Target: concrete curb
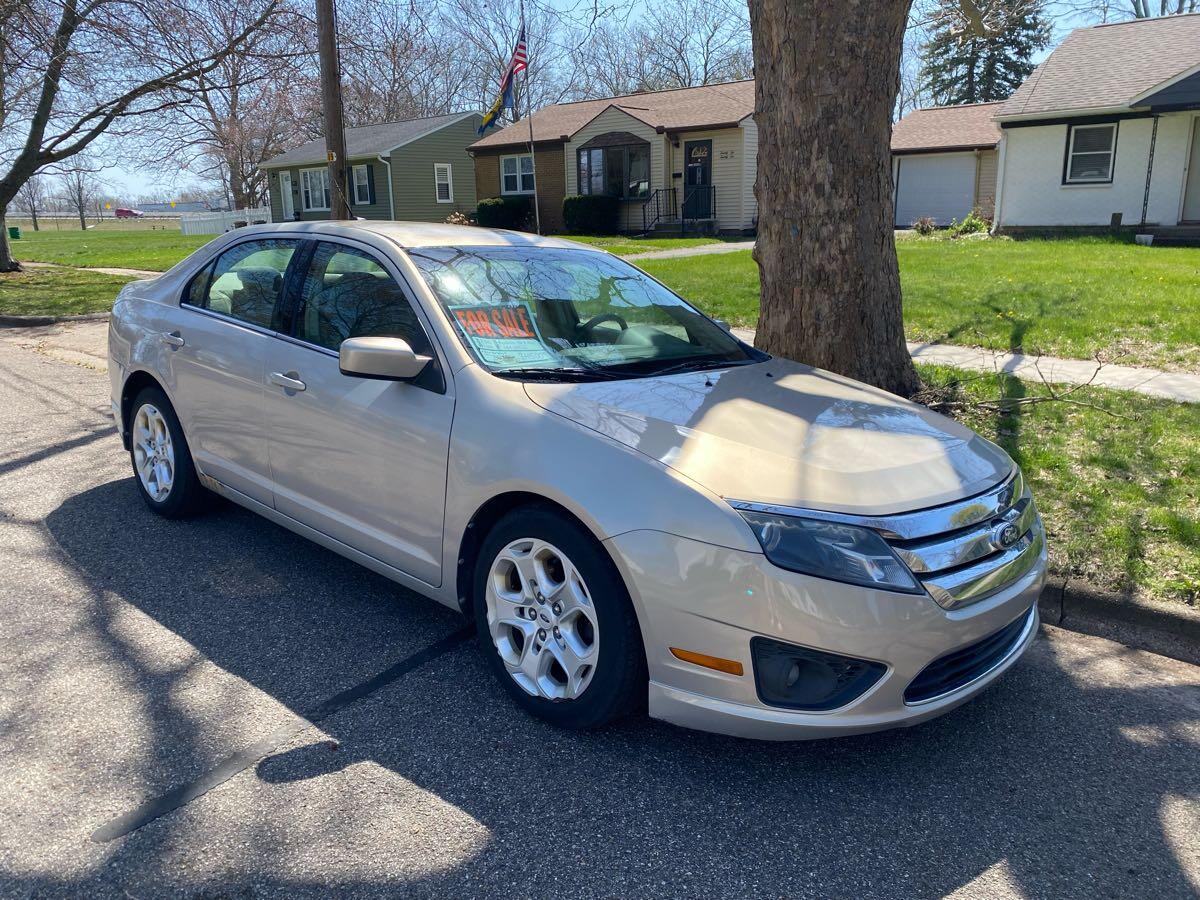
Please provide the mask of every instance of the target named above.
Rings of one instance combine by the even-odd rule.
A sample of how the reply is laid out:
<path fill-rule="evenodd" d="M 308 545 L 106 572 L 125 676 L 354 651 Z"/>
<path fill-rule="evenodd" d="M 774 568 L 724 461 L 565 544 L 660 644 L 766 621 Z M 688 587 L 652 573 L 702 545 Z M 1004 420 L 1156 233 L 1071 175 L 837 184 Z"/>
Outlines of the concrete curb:
<path fill-rule="evenodd" d="M 109 312 L 88 314 L 59 316 L 20 316 L 0 314 L 0 327 L 9 328 L 20 328 L 44 326 L 62 323 L 75 323 L 103 321 L 109 319 Z"/>
<path fill-rule="evenodd" d="M 1200 608 L 1182 603 L 1146 601 L 1104 592 L 1066 582 L 1060 578 L 1053 578 L 1048 582 L 1039 599 L 1039 611 L 1044 623 L 1074 631 L 1109 638 L 1124 644 L 1200 666 Z"/>

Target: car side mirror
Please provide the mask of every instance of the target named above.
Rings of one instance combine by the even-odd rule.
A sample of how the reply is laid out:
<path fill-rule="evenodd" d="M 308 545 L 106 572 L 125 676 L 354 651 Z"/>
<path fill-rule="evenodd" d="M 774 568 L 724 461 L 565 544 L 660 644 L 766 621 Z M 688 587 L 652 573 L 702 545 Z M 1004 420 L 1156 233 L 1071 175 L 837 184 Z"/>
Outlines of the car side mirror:
<path fill-rule="evenodd" d="M 402 339 L 393 337 L 357 337 L 342 341 L 339 352 L 339 366 L 341 374 L 374 379 L 408 381 L 418 377 L 431 361 L 431 357 L 416 354 L 408 343 Z"/>

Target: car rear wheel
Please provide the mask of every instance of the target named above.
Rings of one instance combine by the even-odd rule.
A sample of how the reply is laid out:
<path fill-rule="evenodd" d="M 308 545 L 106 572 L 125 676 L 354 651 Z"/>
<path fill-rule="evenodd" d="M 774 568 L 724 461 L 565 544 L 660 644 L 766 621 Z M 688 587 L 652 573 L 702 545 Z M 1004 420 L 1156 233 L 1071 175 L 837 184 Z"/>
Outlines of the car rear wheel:
<path fill-rule="evenodd" d="M 173 408 L 163 391 L 156 387 L 146 387 L 138 393 L 133 403 L 130 424 L 130 455 L 139 492 L 149 508 L 157 514 L 170 518 L 179 518 L 194 514 L 203 508 L 208 493 L 199 482 L 183 432 Z"/>
<path fill-rule="evenodd" d="M 479 639 L 498 679 L 517 704 L 530 713 L 562 727 L 580 729 L 602 726 L 638 708 L 646 699 L 645 655 L 634 609 L 618 572 L 599 543 L 569 518 L 547 508 L 523 508 L 510 513 L 499 522 L 484 541 L 476 569 L 474 604 Z"/>

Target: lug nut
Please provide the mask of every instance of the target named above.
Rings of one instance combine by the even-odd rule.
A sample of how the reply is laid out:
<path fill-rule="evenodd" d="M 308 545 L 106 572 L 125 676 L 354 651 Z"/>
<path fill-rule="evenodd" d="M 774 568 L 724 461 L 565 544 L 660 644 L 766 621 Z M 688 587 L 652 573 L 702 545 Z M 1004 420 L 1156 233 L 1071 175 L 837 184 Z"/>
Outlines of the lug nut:
<path fill-rule="evenodd" d="M 539 641 L 545 641 L 547 634 L 544 629 L 539 629 L 537 633 L 537 637 Z"/>
<path fill-rule="evenodd" d="M 560 615 L 562 611 L 562 604 L 557 602 L 553 604 L 552 609 L 555 615 Z"/>
<path fill-rule="evenodd" d="M 559 627 L 555 626 L 553 629 L 553 633 L 556 638 L 561 638 L 561 632 Z"/>

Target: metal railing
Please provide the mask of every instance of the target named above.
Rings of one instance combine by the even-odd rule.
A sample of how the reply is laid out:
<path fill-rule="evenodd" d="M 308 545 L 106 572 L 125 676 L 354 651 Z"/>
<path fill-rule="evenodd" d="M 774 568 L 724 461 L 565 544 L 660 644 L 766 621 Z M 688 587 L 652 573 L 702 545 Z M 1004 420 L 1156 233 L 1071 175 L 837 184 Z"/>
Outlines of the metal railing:
<path fill-rule="evenodd" d="M 644 202 L 642 208 L 643 227 L 642 232 L 647 235 L 660 221 L 680 225 L 681 233 L 685 233 L 689 222 L 716 219 L 716 193 L 714 185 L 691 185 L 683 187 L 683 201 L 681 206 L 678 199 L 679 189 L 673 187 L 655 190 Z"/>
<path fill-rule="evenodd" d="M 659 222 L 663 220 L 674 220 L 678 215 L 676 188 L 664 188 L 654 190 L 642 205 L 643 233 L 648 233 Z"/>

